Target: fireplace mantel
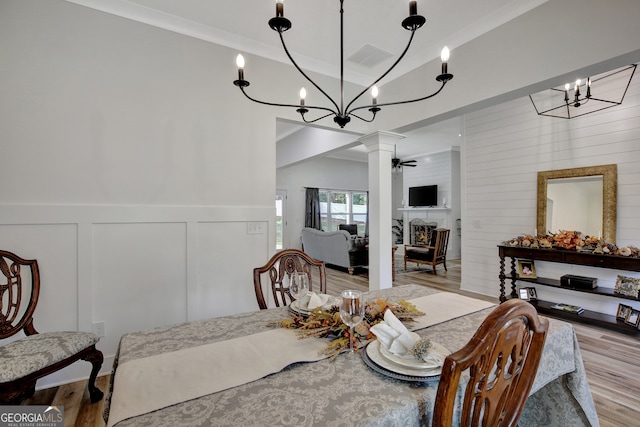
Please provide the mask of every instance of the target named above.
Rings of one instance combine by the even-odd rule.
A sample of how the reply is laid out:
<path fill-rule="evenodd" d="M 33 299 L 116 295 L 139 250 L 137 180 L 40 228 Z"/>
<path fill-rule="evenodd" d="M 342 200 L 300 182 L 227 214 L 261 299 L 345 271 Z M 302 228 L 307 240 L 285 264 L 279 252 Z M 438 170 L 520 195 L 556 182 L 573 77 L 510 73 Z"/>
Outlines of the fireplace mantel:
<path fill-rule="evenodd" d="M 399 211 L 415 212 L 422 211 L 450 211 L 451 209 L 452 208 L 444 207 L 411 207 L 409 208 L 398 208 Z"/>

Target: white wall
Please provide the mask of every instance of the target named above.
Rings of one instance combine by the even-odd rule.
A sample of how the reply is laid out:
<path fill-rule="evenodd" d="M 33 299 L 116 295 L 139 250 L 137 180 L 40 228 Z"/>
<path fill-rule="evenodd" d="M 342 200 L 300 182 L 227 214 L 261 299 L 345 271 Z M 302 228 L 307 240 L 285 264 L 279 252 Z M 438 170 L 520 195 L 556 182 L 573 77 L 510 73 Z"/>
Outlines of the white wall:
<path fill-rule="evenodd" d="M 231 83 L 236 76 L 233 50 L 62 1 L 3 0 L 0 5 L 0 142 L 0 247 L 39 262 L 42 276 L 42 290 L 35 316 L 35 326 L 39 331 L 70 330 L 92 330 L 94 323 L 105 322 L 106 335 L 97 346 L 106 355 L 102 373 L 109 373 L 120 336 L 127 332 L 189 320 L 256 310 L 251 269 L 266 262 L 275 249 L 275 112 L 246 100 Z M 249 56 L 251 66 L 271 75 L 262 89 L 263 96 L 274 96 L 290 84 L 299 84 L 288 66 Z M 80 363 L 38 382 L 40 388 L 89 376 L 90 364 Z M 260 223 L 263 233 L 247 234 L 248 222 Z"/>
<path fill-rule="evenodd" d="M 297 165 L 278 169 L 276 174 L 277 188 L 287 190 L 287 224 L 285 232 L 284 248 L 301 248 L 300 233 L 304 226 L 305 204 L 305 187 L 313 187 L 331 189 L 362 191 L 368 191 L 368 167 L 367 163 L 337 159 L 325 158 L 317 158 Z"/>
<path fill-rule="evenodd" d="M 498 278 L 499 270 L 497 245 L 516 236 L 534 233 L 536 224 L 537 172 L 541 171 L 608 164 L 618 164 L 617 246 L 640 245 L 640 88 L 640 77 L 635 75 L 622 105 L 569 120 L 537 116 L 529 98 L 519 99 L 469 114 L 466 119 L 463 153 L 464 172 L 463 181 L 463 252 L 462 261 L 462 289 L 495 296 L 499 295 Z M 640 278 L 638 273 L 550 263 L 536 262 L 537 275 L 543 277 L 558 278 L 565 273 L 597 277 L 599 286 L 613 288 L 617 273 Z M 537 286 L 538 298 L 581 305 L 588 309 L 614 314 L 621 300 Z M 637 310 L 640 303 L 630 302 Z"/>

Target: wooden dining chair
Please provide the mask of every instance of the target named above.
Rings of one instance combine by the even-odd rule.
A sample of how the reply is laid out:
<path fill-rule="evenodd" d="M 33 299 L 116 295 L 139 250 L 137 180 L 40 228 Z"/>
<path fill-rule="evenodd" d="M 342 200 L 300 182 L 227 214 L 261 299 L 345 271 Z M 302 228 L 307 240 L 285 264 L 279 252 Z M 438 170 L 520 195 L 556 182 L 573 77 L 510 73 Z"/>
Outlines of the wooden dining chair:
<path fill-rule="evenodd" d="M 103 392 L 95 386 L 96 377 L 103 363 L 103 355 L 95 346 L 99 339 L 95 334 L 87 332 L 54 332 L 38 333 L 34 326 L 34 316 L 40 292 L 40 278 L 37 260 L 26 260 L 8 251 L 0 250 L 0 341 L 9 338 L 23 331 L 26 336 L 0 346 L 0 404 L 17 404 L 34 394 L 37 380 L 74 363 L 79 360 L 85 360 L 92 364 L 88 385 L 90 399 L 93 404 L 103 398 Z"/>
<path fill-rule="evenodd" d="M 526 301 L 511 299 L 496 308 L 483 322 L 472 338 L 463 348 L 447 357 L 444 362 L 437 392 L 432 425 L 436 427 L 450 427 L 453 422 L 453 416 L 457 401 L 462 403 L 460 425 L 464 427 L 477 426 L 504 427 L 516 425 L 534 381 L 542 353 L 549 322 L 543 318 L 539 318 L 534 307 Z M 456 398 L 462 372 L 468 369 L 470 378 L 460 399 Z"/>
<path fill-rule="evenodd" d="M 315 260 L 302 251 L 295 249 L 288 249 L 277 252 L 263 267 L 254 268 L 253 273 L 255 293 L 260 309 L 267 309 L 267 303 L 263 291 L 261 279 L 263 274 L 268 273 L 272 295 L 276 306 L 285 306 L 291 303 L 294 299 L 290 293 L 288 286 L 283 286 L 283 279 L 290 277 L 291 273 L 296 272 L 302 272 L 306 274 L 309 280 L 309 291 L 313 290 L 313 279 L 317 270 L 317 278 L 319 282 L 319 293 L 326 293 L 326 271 L 324 262 Z"/>

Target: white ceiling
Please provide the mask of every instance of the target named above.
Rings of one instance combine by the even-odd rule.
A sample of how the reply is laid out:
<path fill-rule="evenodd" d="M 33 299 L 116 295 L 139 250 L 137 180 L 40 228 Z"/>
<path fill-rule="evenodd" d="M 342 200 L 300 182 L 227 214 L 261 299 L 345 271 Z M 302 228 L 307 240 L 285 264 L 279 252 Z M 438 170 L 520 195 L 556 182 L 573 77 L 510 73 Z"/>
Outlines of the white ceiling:
<path fill-rule="evenodd" d="M 236 0 L 222 1 L 200 0 L 66 0 L 68 1 L 233 48 L 239 51 L 288 63 L 278 36 L 268 25 L 268 20 L 275 16 L 275 0 Z M 455 57 L 456 47 L 538 6 L 548 0 L 456 0 L 436 1 L 418 0 L 418 13 L 426 17 L 426 25 L 417 31 L 411 48 L 403 60 L 380 85 L 440 56 L 440 49 L 446 44 L 452 51 L 451 62 Z M 366 66 L 345 60 L 345 80 L 367 86 L 391 66 L 406 45 L 410 33 L 401 27 L 401 21 L 409 15 L 408 0 L 344 0 L 344 55 L 346 59 L 366 45 L 391 53 L 389 58 L 374 66 Z M 284 14 L 292 23 L 292 29 L 285 33 L 285 40 L 292 55 L 302 68 L 339 78 L 339 20 L 340 0 L 284 0 Z M 398 144 L 398 157 L 404 159 L 448 149 L 457 142 L 460 129 L 457 118 L 408 133 L 407 138 Z M 363 150 L 355 148 L 333 156 L 363 160 L 367 157 Z M 278 138 L 296 132 L 296 126 L 285 122 L 278 122 Z M 416 141 L 430 141 L 428 148 Z M 248 57 L 247 69 L 251 63 Z"/>
<path fill-rule="evenodd" d="M 213 42 L 245 52 L 288 63 L 277 34 L 268 27 L 268 20 L 275 16 L 275 0 L 66 0 L 72 2 L 145 23 Z M 458 46 L 546 2 L 548 0 L 456 0 L 436 1 L 418 0 L 418 12 L 427 19 L 426 25 L 417 31 L 410 50 L 395 72 L 387 76 L 390 80 L 438 57 L 443 46 L 447 45 L 453 51 Z M 392 54 L 390 58 L 375 67 L 367 67 L 345 60 L 345 79 L 367 86 L 393 63 L 406 44 L 411 33 L 401 27 L 401 21 L 409 15 L 409 0 L 344 0 L 344 21 L 345 59 L 367 44 Z M 284 16 L 291 20 L 293 26 L 285 35 L 285 41 L 293 56 L 302 68 L 326 74 L 335 77 L 339 77 L 339 0 L 284 0 Z"/>

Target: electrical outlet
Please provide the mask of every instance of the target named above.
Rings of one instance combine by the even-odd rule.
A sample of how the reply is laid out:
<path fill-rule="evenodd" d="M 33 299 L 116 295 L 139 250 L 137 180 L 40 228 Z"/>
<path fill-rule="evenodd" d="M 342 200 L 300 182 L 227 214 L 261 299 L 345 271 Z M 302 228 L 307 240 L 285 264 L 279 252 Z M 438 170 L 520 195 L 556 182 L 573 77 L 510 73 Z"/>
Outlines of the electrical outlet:
<path fill-rule="evenodd" d="M 105 337 L 105 322 L 96 322 L 94 323 L 93 324 L 93 333 L 94 333 L 99 337 Z"/>
<path fill-rule="evenodd" d="M 264 234 L 264 230 L 263 223 L 261 222 L 247 222 L 247 234 Z"/>

